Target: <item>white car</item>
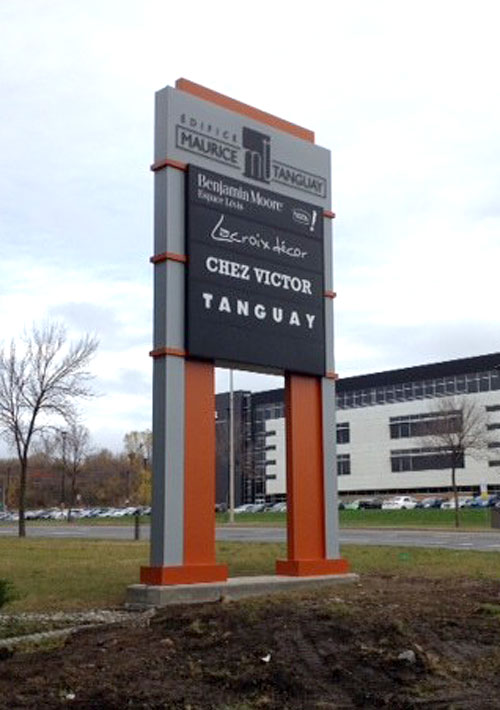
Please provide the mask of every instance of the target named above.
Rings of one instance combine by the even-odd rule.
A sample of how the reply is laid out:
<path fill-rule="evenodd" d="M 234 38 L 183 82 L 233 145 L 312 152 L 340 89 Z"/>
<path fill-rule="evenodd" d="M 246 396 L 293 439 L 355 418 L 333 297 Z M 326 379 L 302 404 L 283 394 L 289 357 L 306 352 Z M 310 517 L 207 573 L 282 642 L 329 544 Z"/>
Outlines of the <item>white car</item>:
<path fill-rule="evenodd" d="M 385 500 L 382 504 L 382 510 L 398 510 L 411 509 L 415 508 L 418 502 L 417 499 L 410 496 L 398 496 L 391 499 Z"/>
<path fill-rule="evenodd" d="M 254 504 L 243 504 L 239 506 L 234 508 L 234 513 L 238 514 L 239 513 L 252 512 L 252 507 L 253 509 Z"/>
<path fill-rule="evenodd" d="M 458 507 L 461 508 L 465 507 L 471 501 L 471 497 L 458 496 Z M 441 509 L 455 509 L 455 500 L 453 496 L 452 498 L 442 503 Z"/>

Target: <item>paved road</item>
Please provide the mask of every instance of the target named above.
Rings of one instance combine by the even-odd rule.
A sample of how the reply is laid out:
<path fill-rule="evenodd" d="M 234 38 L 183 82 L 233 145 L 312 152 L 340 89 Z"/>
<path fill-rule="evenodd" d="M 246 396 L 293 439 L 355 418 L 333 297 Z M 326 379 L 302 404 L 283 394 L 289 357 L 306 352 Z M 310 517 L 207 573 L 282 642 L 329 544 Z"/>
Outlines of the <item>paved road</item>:
<path fill-rule="evenodd" d="M 468 533 L 469 532 L 377 529 L 345 529 L 340 531 L 340 543 L 345 544 L 440 548 L 464 550 L 500 551 L 500 530 Z M 26 532 L 29 537 L 104 539 L 129 540 L 133 538 L 133 526 L 101 526 L 70 525 L 66 526 L 43 526 L 29 525 Z M 223 541 L 262 542 L 284 542 L 286 538 L 285 528 L 255 527 L 238 527 L 218 527 L 216 533 L 217 540 Z M 17 535 L 17 528 L 12 525 L 0 525 L 0 537 Z M 141 538 L 149 539 L 149 526 L 141 526 Z"/>

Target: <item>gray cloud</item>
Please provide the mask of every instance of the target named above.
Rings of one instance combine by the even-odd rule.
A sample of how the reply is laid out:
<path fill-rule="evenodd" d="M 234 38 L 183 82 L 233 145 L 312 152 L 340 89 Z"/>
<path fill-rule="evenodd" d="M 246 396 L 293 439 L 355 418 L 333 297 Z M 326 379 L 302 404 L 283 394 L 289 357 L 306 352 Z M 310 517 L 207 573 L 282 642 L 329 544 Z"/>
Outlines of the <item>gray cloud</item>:
<path fill-rule="evenodd" d="M 49 318 L 60 319 L 76 330 L 85 333 L 96 334 L 99 339 L 100 347 L 105 350 L 117 351 L 138 346 L 144 347 L 145 352 L 149 345 L 148 334 L 130 334 L 127 329 L 114 310 L 106 306 L 100 306 L 90 303 L 82 303 L 66 302 L 48 309 Z"/>
<path fill-rule="evenodd" d="M 337 368 L 341 376 L 368 373 L 491 353 L 500 351 L 500 328 L 492 323 L 474 322 L 454 322 L 414 326 L 410 324 L 396 327 L 370 324 L 365 322 L 352 323 L 341 328 L 337 328 L 337 345 L 336 352 Z M 346 357 L 346 350 L 354 355 Z"/>
<path fill-rule="evenodd" d="M 116 393 L 121 393 L 126 392 L 131 395 L 151 398 L 151 376 L 144 375 L 144 372 L 132 369 L 119 369 L 117 373 L 117 377 L 113 379 L 107 378 L 99 378 L 98 383 L 99 389 L 103 392 L 105 396 L 111 396 Z M 126 415 L 130 413 L 125 412 Z"/>

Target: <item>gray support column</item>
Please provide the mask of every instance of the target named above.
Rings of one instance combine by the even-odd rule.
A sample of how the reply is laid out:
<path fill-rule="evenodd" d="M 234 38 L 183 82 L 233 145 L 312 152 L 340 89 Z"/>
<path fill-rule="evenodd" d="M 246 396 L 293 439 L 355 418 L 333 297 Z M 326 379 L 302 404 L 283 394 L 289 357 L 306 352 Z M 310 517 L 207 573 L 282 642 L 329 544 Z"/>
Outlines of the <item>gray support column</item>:
<path fill-rule="evenodd" d="M 154 358 L 153 371 L 153 492 L 151 531 L 150 563 L 152 567 L 183 565 L 184 543 L 185 362 L 182 357 L 168 355 Z M 184 298 L 185 264 L 167 259 L 154 265 L 154 319 L 153 350 L 166 348 L 184 351 Z M 154 255 L 173 253 L 181 256 L 185 254 L 185 217 L 183 208 L 185 201 L 185 174 L 181 171 L 168 167 L 155 173 L 155 222 Z M 166 96 L 160 92 L 156 98 L 155 162 L 167 158 L 167 107 Z"/>
<path fill-rule="evenodd" d="M 154 567 L 181 565 L 183 561 L 184 537 L 184 440 L 185 433 L 184 398 L 184 359 L 168 356 L 155 359 L 153 371 L 153 495 L 151 530 L 150 565 Z"/>
<path fill-rule="evenodd" d="M 332 298 L 328 297 L 324 299 L 325 305 L 325 343 L 326 365 L 326 372 L 331 373 L 335 372 L 334 352 L 334 306 Z M 332 219 L 328 218 L 324 218 L 324 285 L 325 291 L 330 292 L 334 291 L 333 284 L 333 236 Z"/>
<path fill-rule="evenodd" d="M 323 377 L 322 384 L 323 445 L 323 460 L 325 520 L 325 553 L 327 559 L 336 559 L 340 557 L 339 544 L 339 528 L 338 505 L 336 459 L 335 397 L 335 381 Z"/>
<path fill-rule="evenodd" d="M 323 454 L 324 486 L 325 522 L 325 550 L 327 559 L 336 559 L 340 556 L 339 545 L 338 505 L 337 482 L 336 447 L 335 398 L 335 381 L 328 378 L 322 378 L 322 387 Z M 325 313 L 326 371 L 330 373 L 335 373 L 334 350 L 334 307 L 332 298 L 325 298 Z M 324 286 L 326 291 L 333 291 L 333 235 L 332 222 L 331 218 L 324 218 L 324 261 L 325 265 Z"/>

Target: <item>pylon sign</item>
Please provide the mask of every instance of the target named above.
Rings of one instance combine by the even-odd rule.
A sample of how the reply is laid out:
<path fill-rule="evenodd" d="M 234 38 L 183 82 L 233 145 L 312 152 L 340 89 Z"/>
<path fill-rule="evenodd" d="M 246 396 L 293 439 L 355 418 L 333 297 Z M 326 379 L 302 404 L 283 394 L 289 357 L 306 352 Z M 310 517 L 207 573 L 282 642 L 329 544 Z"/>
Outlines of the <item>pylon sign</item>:
<path fill-rule="evenodd" d="M 156 94 L 155 171 L 155 279 L 153 401 L 153 493 L 150 566 L 141 569 L 141 580 L 147 584 L 169 584 L 224 580 L 228 569 L 215 563 L 215 421 L 214 366 L 219 363 L 285 374 L 287 434 L 288 559 L 277 563 L 278 574 L 336 574 L 347 570 L 345 561 L 338 559 L 335 447 L 334 437 L 333 280 L 329 151 L 314 144 L 314 133 L 180 78 L 175 88 L 167 87 Z"/>

